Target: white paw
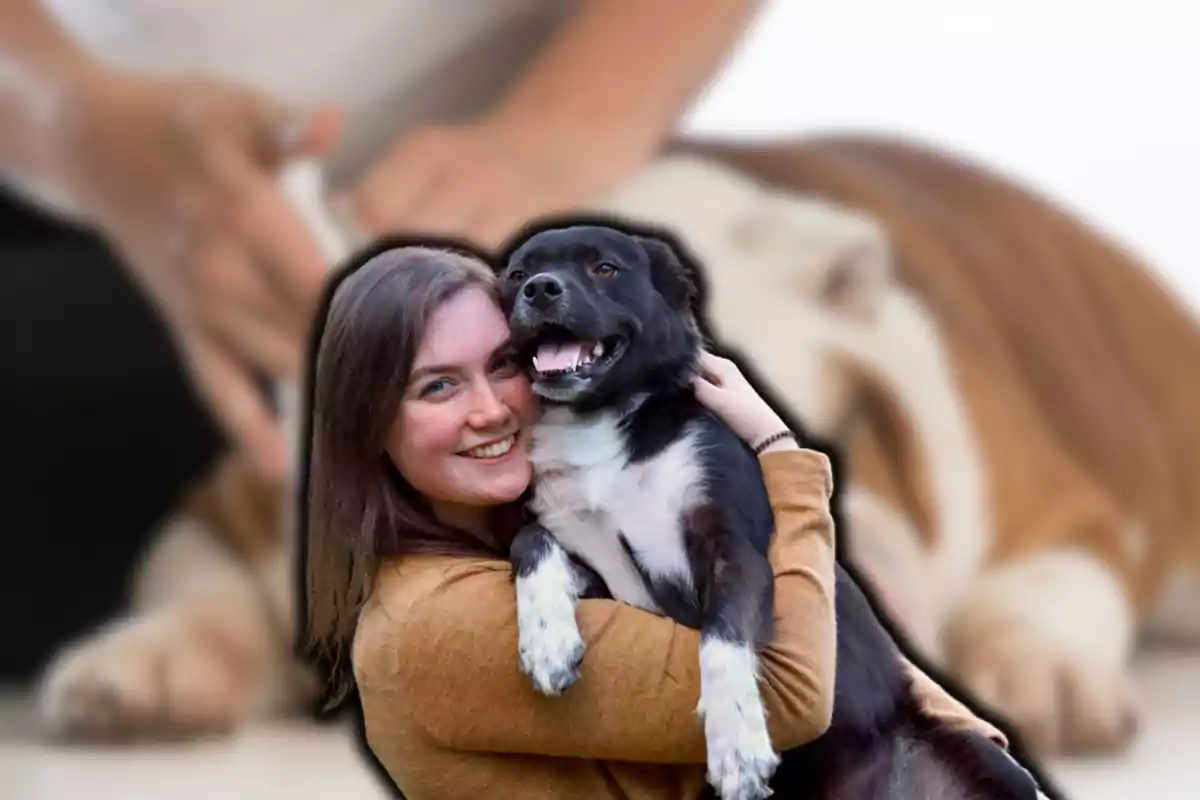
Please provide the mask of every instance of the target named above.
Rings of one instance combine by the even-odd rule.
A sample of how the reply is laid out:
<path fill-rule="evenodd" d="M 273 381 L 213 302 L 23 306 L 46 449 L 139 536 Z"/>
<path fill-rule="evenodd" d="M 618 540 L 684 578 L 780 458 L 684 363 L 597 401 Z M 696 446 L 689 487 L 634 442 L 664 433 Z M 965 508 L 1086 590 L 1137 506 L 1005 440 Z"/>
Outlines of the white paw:
<path fill-rule="evenodd" d="M 52 737 L 79 740 L 165 739 L 230 731 L 244 719 L 261 678 L 262 650 L 224 636 L 210 618 L 180 609 L 122 621 L 68 647 L 49 665 L 37 691 L 39 721 Z"/>
<path fill-rule="evenodd" d="M 1035 750 L 1046 755 L 1115 754 L 1127 749 L 1138 729 L 1138 705 L 1125 660 L 1131 634 L 1131 620 L 1117 587 L 1096 563 L 1071 554 L 1043 554 L 997 575 L 989 576 L 955 619 L 948 633 L 948 669 L 979 699 L 1012 723 L 1019 735 Z"/>
<path fill-rule="evenodd" d="M 576 585 L 575 575 L 564 555 L 556 549 L 530 574 L 518 577 L 516 581 L 520 665 L 537 690 L 547 695 L 558 695 L 577 680 L 585 646 L 579 631 L 575 613 Z"/>
<path fill-rule="evenodd" d="M 707 779 L 723 800 L 759 800 L 773 795 L 768 783 L 779 763 L 779 757 L 772 749 L 756 678 L 756 658 L 751 648 L 720 641 L 707 639 L 702 642 L 700 655 L 702 688 L 700 703 L 697 710 L 704 722 L 707 747 Z"/>
<path fill-rule="evenodd" d="M 709 740 L 707 779 L 723 800 L 760 800 L 772 796 L 773 792 L 768 783 L 779 763 L 779 758 L 770 747 L 769 740 L 765 746 L 758 742 L 763 736 L 751 731 L 744 731 L 737 739 L 723 740 L 720 734 L 706 723 L 706 735 Z"/>
<path fill-rule="evenodd" d="M 578 670 L 585 648 L 576 623 L 573 604 L 565 599 L 556 602 L 543 602 L 519 616 L 520 665 L 539 691 L 548 695 L 557 695 L 574 683 L 579 674 Z"/>

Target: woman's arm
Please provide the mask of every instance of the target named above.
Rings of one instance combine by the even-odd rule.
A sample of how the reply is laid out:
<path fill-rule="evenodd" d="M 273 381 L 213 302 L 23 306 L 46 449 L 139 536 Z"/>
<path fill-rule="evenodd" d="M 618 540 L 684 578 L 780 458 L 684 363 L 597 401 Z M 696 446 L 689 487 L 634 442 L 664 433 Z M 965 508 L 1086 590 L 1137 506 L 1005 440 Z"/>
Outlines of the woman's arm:
<path fill-rule="evenodd" d="M 500 98 L 479 118 L 463 124 L 429 124 L 403 133 L 350 190 L 351 208 L 366 235 L 376 235 L 400 228 L 466 238 L 488 249 L 497 247 L 531 220 L 590 204 L 620 184 L 656 154 L 663 140 L 672 134 L 681 114 L 713 76 L 757 9 L 759 0 L 710 0 L 682 5 L 676 0 L 586 0 L 560 28 Z"/>
<path fill-rule="evenodd" d="M 52 125 L 69 87 L 96 68 L 94 63 L 43 8 L 39 0 L 8 0 L 0 5 L 0 168 L 24 175 L 37 174 L 46 168 L 46 156 L 39 145 Z"/>
<path fill-rule="evenodd" d="M 509 124 L 521 130 L 539 129 L 566 148 L 561 155 L 570 159 L 597 159 L 609 167 L 633 168 L 653 155 L 687 107 L 712 78 L 762 3 L 757 0 L 719 0 L 689 5 L 683 14 L 677 0 L 589 0 L 538 55 L 488 117 L 501 128 Z"/>
<path fill-rule="evenodd" d="M 514 592 L 507 565 L 497 562 L 468 562 L 438 575 L 408 575 L 404 582 L 430 581 L 415 601 L 404 599 L 382 574 L 376 591 L 381 607 L 365 616 L 355 643 L 355 668 L 368 731 L 372 731 L 372 747 L 387 747 L 389 726 L 413 728 L 445 747 L 464 750 L 657 763 L 705 763 L 706 749 L 703 727 L 695 711 L 700 696 L 699 631 L 614 600 L 587 600 L 578 605 L 579 628 L 588 647 L 576 683 L 557 699 L 539 695 L 519 668 Z M 782 445 L 760 457 L 777 527 L 769 555 L 775 576 L 775 638 L 760 651 L 761 689 L 773 746 L 781 752 L 816 738 L 828 728 L 832 711 L 835 661 L 834 578 L 834 530 L 829 508 L 831 474 L 828 459 L 822 453 Z"/>

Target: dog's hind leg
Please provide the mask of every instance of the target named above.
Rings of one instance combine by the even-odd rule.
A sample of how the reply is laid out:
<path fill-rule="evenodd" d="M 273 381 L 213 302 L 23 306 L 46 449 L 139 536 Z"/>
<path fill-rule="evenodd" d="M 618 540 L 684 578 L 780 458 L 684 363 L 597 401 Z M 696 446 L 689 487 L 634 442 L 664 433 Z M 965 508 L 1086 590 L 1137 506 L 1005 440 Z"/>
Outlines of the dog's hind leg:
<path fill-rule="evenodd" d="M 523 670 L 540 692 L 556 696 L 575 682 L 585 649 L 575 615 L 576 602 L 583 595 L 597 591 L 594 575 L 582 570 L 544 526 L 534 523 L 525 526 L 514 539 L 510 549 L 510 556 L 516 588 L 520 663 Z"/>
<path fill-rule="evenodd" d="M 980 733 L 939 726 L 919 737 L 906 740 L 893 764 L 889 784 L 889 795 L 899 798 L 922 797 L 951 797 L 961 800 L 1039 800 L 1044 797 L 1033 775 L 1008 753 Z"/>
<path fill-rule="evenodd" d="M 771 744 L 758 685 L 757 642 L 771 624 L 773 579 L 769 562 L 744 539 L 727 530 L 713 530 L 710 524 L 708 530 L 692 532 L 703 539 L 703 547 L 711 560 L 708 585 L 703 602 L 700 651 L 701 695 L 697 711 L 703 719 L 708 750 L 708 780 L 724 800 L 754 800 L 772 795 L 768 782 L 780 761 Z M 716 515 L 704 514 L 702 518 L 711 520 Z"/>

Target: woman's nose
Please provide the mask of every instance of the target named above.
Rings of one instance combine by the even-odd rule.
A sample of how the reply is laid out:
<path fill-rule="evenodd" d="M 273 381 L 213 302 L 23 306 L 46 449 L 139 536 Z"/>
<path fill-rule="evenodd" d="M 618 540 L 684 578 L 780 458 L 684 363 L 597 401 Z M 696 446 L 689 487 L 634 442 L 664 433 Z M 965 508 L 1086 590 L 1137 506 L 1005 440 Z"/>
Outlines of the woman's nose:
<path fill-rule="evenodd" d="M 500 399 L 489 382 L 481 381 L 473 393 L 473 402 L 468 422 L 474 427 L 481 428 L 494 427 L 506 421 L 510 414 L 509 408 Z"/>

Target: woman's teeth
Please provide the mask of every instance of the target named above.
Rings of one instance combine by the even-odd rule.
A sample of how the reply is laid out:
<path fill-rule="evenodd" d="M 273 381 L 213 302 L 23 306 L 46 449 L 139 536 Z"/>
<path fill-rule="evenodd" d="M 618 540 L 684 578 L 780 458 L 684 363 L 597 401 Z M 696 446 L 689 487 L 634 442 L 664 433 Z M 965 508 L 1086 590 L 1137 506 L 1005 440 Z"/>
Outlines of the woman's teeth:
<path fill-rule="evenodd" d="M 517 436 L 514 434 L 503 440 L 479 447 L 466 451 L 465 455 L 469 457 L 481 459 L 486 458 L 495 458 L 506 454 L 513 446 Z"/>

